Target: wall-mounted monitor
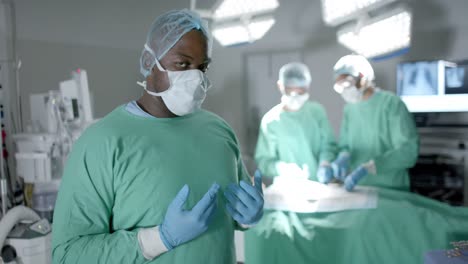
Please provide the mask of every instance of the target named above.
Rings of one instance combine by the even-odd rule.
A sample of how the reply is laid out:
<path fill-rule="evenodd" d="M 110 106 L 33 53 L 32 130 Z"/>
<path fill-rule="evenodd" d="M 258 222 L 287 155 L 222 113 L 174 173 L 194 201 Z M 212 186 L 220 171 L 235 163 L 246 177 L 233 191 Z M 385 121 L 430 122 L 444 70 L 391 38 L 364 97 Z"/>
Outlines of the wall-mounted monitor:
<path fill-rule="evenodd" d="M 439 60 L 437 61 L 426 61 L 404 62 L 397 65 L 397 93 L 406 104 L 410 112 L 468 112 L 468 60 L 460 61 L 447 61 Z"/>

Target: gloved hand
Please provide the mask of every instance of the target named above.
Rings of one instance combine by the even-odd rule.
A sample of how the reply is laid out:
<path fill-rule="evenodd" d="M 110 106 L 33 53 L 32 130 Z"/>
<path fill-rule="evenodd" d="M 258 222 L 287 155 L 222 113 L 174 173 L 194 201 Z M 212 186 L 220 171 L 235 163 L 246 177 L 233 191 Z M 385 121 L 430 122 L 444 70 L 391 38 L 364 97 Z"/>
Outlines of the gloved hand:
<path fill-rule="evenodd" d="M 262 177 L 261 172 L 257 170 L 254 177 L 254 187 L 242 180 L 239 185 L 231 184 L 229 185 L 224 194 L 227 200 L 226 207 L 228 214 L 238 223 L 244 225 L 252 225 L 257 223 L 263 215 L 263 207 L 264 203 L 262 185 Z"/>
<path fill-rule="evenodd" d="M 369 172 L 365 166 L 360 166 L 349 175 L 346 178 L 344 182 L 345 188 L 349 192 L 353 190 L 354 188 L 358 183 L 361 179 L 369 174 Z"/>
<path fill-rule="evenodd" d="M 287 176 L 291 177 L 308 178 L 308 172 L 299 167 L 298 165 L 294 163 L 278 162 L 276 166 L 279 176 Z"/>
<path fill-rule="evenodd" d="M 215 183 L 210 188 L 206 194 L 201 199 L 191 210 L 184 210 L 183 207 L 189 195 L 190 190 L 188 185 L 184 185 L 169 206 L 162 224 L 160 226 L 160 233 L 161 239 L 168 250 L 170 250 L 199 236 L 207 230 L 209 223 L 215 212 L 217 207 L 217 193 L 220 187 Z"/>
<path fill-rule="evenodd" d="M 319 181 L 320 182 L 326 184 L 330 182 L 333 178 L 333 171 L 332 167 L 328 164 L 324 164 L 319 167 L 317 173 L 317 177 Z"/>
<path fill-rule="evenodd" d="M 345 178 L 348 172 L 350 159 L 350 154 L 345 152 L 342 152 L 334 162 L 332 162 L 331 166 L 333 170 L 334 177 L 339 180 L 344 181 Z"/>

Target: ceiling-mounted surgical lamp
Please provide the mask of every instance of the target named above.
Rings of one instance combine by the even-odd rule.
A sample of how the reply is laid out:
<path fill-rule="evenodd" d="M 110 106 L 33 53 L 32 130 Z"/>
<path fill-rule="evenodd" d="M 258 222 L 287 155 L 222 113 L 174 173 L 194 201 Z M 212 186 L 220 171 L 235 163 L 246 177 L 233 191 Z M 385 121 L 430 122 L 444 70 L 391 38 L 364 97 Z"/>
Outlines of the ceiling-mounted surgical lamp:
<path fill-rule="evenodd" d="M 357 18 L 368 11 L 377 9 L 388 4 L 397 1 L 395 0 L 345 0 L 347 1 L 339 0 L 321 0 L 322 4 L 322 18 L 326 25 L 332 26 L 336 26 L 343 23 Z"/>
<path fill-rule="evenodd" d="M 221 45 L 226 46 L 238 45 L 247 43 L 251 43 L 262 38 L 271 28 L 275 24 L 275 19 L 271 16 L 266 16 L 245 20 L 236 20 L 229 22 L 225 23 L 221 23 L 214 26 L 213 31 L 213 36 L 219 41 Z"/>
<path fill-rule="evenodd" d="M 200 10 L 195 8 L 196 0 L 191 0 L 191 9 L 197 11 L 202 17 L 210 19 L 213 35 L 218 42 L 224 46 L 230 46 L 251 43 L 262 38 L 271 28 L 276 23 L 272 13 L 280 6 L 278 0 L 218 0 L 214 6 L 209 10 Z"/>
<path fill-rule="evenodd" d="M 407 49 L 411 43 L 411 36 L 412 14 L 407 8 L 399 7 L 383 15 L 368 19 L 364 18 L 354 25 L 344 27 L 337 32 L 337 36 L 338 42 L 351 50 L 368 58 L 374 58 L 387 55 Z"/>
<path fill-rule="evenodd" d="M 217 21 L 221 21 L 223 20 L 243 17 L 248 16 L 254 16 L 259 14 L 263 14 L 272 13 L 275 9 L 279 7 L 279 2 L 276 0 L 225 0 L 221 1 L 217 1 L 213 9 L 214 11 L 213 19 Z"/>

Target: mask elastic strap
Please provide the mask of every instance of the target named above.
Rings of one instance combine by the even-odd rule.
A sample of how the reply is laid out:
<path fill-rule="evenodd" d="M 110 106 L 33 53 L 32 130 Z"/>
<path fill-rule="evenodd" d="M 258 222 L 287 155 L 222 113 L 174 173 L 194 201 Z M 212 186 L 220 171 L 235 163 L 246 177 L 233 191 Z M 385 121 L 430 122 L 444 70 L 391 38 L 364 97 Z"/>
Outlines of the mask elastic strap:
<path fill-rule="evenodd" d="M 156 92 L 150 91 L 148 90 L 146 85 L 146 81 L 141 82 L 137 81 L 137 84 L 142 87 L 143 87 L 143 88 L 149 95 L 161 97 L 160 96 L 166 91 L 158 93 Z"/>
<path fill-rule="evenodd" d="M 135 82 L 138 83 L 136 84 L 144 88 L 146 87 L 146 81 L 141 82 L 139 81 Z"/>
<path fill-rule="evenodd" d="M 166 71 L 162 66 L 158 60 L 157 60 L 155 56 L 155 61 L 156 65 L 161 72 L 166 72 Z"/>
<path fill-rule="evenodd" d="M 155 54 L 151 48 L 146 44 L 144 46 L 145 50 L 146 50 L 154 57 L 155 63 L 158 68 L 161 72 L 166 72 L 166 71 L 161 65 Z"/>
<path fill-rule="evenodd" d="M 148 94 L 154 96 L 161 97 L 164 92 L 159 92 L 161 93 L 150 91 L 146 88 L 146 87 L 145 85 L 144 89 Z"/>

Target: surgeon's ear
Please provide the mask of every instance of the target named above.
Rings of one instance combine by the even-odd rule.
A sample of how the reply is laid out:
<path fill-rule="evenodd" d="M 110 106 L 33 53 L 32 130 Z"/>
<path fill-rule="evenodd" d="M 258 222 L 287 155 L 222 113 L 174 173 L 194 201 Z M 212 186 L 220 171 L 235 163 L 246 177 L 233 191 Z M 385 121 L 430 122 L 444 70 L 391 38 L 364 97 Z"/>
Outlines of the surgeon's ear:
<path fill-rule="evenodd" d="M 277 85 L 279 90 L 282 94 L 284 91 L 284 85 L 281 84 L 279 80 L 277 83 Z"/>
<path fill-rule="evenodd" d="M 356 81 L 356 88 L 360 89 L 360 88 L 364 87 L 365 83 L 365 80 L 360 76 L 359 76 Z"/>
<path fill-rule="evenodd" d="M 359 88 L 363 87 L 367 88 L 370 83 L 370 82 L 367 78 L 363 78 L 364 76 L 361 72 L 359 78 L 357 85 L 359 85 L 358 89 Z"/>
<path fill-rule="evenodd" d="M 146 50 L 144 50 L 142 55 L 141 58 L 141 63 L 144 69 L 146 70 L 150 70 L 151 73 L 152 71 L 152 69 L 149 69 L 153 63 L 154 59 L 154 58 L 151 53 Z"/>

